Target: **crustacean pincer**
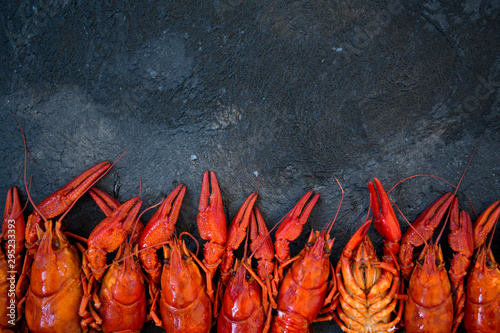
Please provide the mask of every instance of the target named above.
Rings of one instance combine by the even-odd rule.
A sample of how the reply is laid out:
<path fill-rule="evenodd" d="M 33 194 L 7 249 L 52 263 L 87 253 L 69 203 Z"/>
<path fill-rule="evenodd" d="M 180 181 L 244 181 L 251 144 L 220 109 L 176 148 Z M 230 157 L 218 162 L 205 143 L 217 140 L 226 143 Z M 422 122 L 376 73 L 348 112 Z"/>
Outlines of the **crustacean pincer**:
<path fill-rule="evenodd" d="M 175 231 L 175 226 L 177 221 L 184 196 L 186 192 L 186 187 L 181 184 L 174 188 L 170 194 L 164 199 L 155 213 L 147 223 L 138 240 L 139 248 L 139 255 L 142 265 L 150 280 L 149 286 L 151 295 L 154 295 L 158 290 L 161 281 L 162 265 L 158 258 L 157 252 L 165 244 L 172 239 Z"/>

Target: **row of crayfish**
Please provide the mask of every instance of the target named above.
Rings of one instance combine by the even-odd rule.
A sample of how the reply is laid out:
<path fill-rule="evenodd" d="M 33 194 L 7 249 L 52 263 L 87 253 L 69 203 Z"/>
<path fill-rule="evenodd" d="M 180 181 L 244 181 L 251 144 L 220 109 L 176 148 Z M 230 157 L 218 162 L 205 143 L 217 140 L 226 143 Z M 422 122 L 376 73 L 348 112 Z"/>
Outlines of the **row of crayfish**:
<path fill-rule="evenodd" d="M 346 245 L 336 266 L 329 261 L 334 239 L 329 237 L 335 218 L 321 231 L 312 231 L 303 250 L 292 259 L 288 244 L 299 236 L 320 195 L 309 190 L 281 221 L 273 242 L 263 217 L 256 205 L 257 193 L 250 194 L 228 227 L 218 183 L 214 172 L 204 173 L 197 221 L 200 237 L 205 241 L 203 260 L 189 249 L 183 237 L 195 238 L 186 232 L 176 235 L 175 226 L 186 190 L 185 185 L 178 185 L 162 202 L 146 225 L 141 220 L 141 198 L 135 197 L 122 204 L 94 186 L 111 168 L 110 162 L 101 162 L 83 173 L 38 204 L 32 202 L 28 189 L 27 194 L 34 210 L 25 223 L 17 189 L 12 187 L 8 192 L 1 237 L 0 257 L 1 285 L 0 332 L 140 332 L 145 322 L 151 320 L 168 332 L 208 332 L 216 326 L 218 332 L 308 332 L 313 322 L 335 320 L 345 332 L 388 332 L 404 326 L 405 332 L 455 332 L 462 321 L 469 332 L 500 332 L 500 273 L 486 238 L 500 217 L 500 200 L 494 203 L 472 224 L 469 214 L 459 210 L 457 195 L 446 193 L 427 209 L 401 237 L 400 226 L 386 192 L 377 178 L 369 184 L 371 214 Z M 86 239 L 63 230 L 62 219 L 87 191 L 106 216 Z M 449 243 L 455 254 L 448 273 L 438 240 L 432 241 L 433 232 L 443 220 L 450 225 Z M 372 222 L 384 239 L 383 255 L 380 260 L 367 234 Z M 235 259 L 235 251 L 244 246 L 243 258 Z M 420 254 L 414 254 L 414 249 L 425 244 Z M 115 252 L 114 260 L 108 265 L 108 257 Z"/>

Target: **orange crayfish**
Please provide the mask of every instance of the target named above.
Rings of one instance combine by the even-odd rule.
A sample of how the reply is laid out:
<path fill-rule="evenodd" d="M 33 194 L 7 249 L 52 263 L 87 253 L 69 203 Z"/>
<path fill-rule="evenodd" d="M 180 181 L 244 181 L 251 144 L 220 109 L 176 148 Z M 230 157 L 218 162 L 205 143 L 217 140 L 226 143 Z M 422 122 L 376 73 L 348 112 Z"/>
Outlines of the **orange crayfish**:
<path fill-rule="evenodd" d="M 329 259 L 334 240 L 330 238 L 329 234 L 335 219 L 322 231 L 312 231 L 305 247 L 296 257 L 289 259 L 288 242 L 298 237 L 312 209 L 319 198 L 318 193 L 307 203 L 314 191 L 309 191 L 301 199 L 293 209 L 286 216 L 276 233 L 277 240 L 275 244 L 276 256 L 281 265 L 278 270 L 279 274 L 288 266 L 290 266 L 286 272 L 280 284 L 277 302 L 277 314 L 273 319 L 271 326 L 271 332 L 309 332 L 309 327 L 314 321 L 331 320 L 333 311 L 337 302 L 332 302 L 337 290 L 337 286 L 334 269 Z M 322 312 L 323 316 L 317 317 Z"/>
<path fill-rule="evenodd" d="M 187 247 L 184 241 L 180 239 L 186 233 L 182 233 L 178 238 L 174 236 L 175 226 L 186 190 L 185 185 L 179 185 L 166 198 L 156 213 L 147 224 L 139 241 L 140 248 L 144 250 L 141 260 L 155 287 L 150 289 L 152 294 L 153 300 L 150 311 L 150 316 L 157 326 L 163 327 L 167 332 L 208 332 L 212 326 L 212 300 L 207 285 L 211 285 L 211 276 L 208 269 L 204 265 Z M 163 244 L 163 266 L 158 260 L 156 252 Z M 205 273 L 205 277 L 201 274 L 200 267 Z M 154 283 L 159 278 L 159 284 Z M 159 302 L 159 315 L 157 312 Z"/>
<path fill-rule="evenodd" d="M 500 215 L 500 201 L 496 201 L 488 208 L 483 212 L 474 225 L 474 248 L 477 249 L 473 265 L 468 275 L 468 279 L 466 293 L 464 324 L 467 332 L 500 332 L 500 269 L 491 250 L 491 237 L 489 247 L 486 246 L 485 241 L 489 232 L 498 222 Z"/>
<path fill-rule="evenodd" d="M 252 220 L 251 233 L 252 243 L 251 248 L 255 250 L 255 256 L 259 261 L 259 272 L 261 279 L 271 286 L 273 266 L 271 262 L 275 253 L 268 253 L 270 239 L 266 225 L 260 217 L 256 223 L 255 218 L 249 219 L 257 197 L 257 193 L 250 194 L 240 208 L 228 227 L 226 225 L 226 220 L 222 205 L 222 198 L 215 174 L 207 171 L 204 175 L 199 207 L 199 213 L 197 217 L 197 222 L 201 238 L 210 241 L 205 244 L 204 265 L 209 275 L 207 290 L 215 303 L 213 308 L 214 316 L 218 316 L 219 302 L 223 297 L 224 291 L 230 279 L 230 274 L 234 264 L 234 251 L 237 250 L 247 235 L 247 228 Z M 219 265 L 221 274 L 217 287 L 216 298 L 212 298 L 211 278 Z M 259 249 L 252 247 L 258 244 L 262 245 Z M 212 192 L 209 196 L 210 188 L 211 183 Z M 271 303 L 275 304 L 271 295 Z M 261 217 L 259 212 L 255 213 Z"/>
<path fill-rule="evenodd" d="M 252 241 L 251 248 L 254 252 L 254 256 L 258 259 L 258 274 L 254 272 L 251 266 L 251 257 L 247 257 L 247 251 L 248 237 L 246 245 L 243 261 L 236 260 L 227 283 L 217 324 L 217 331 L 221 333 L 230 332 L 247 332 L 264 333 L 268 332 L 270 324 L 272 307 L 270 307 L 268 297 L 273 302 L 272 293 L 267 292 L 271 285 L 272 273 L 275 267 L 271 259 L 274 255 L 274 251 L 267 227 L 258 208 L 251 205 L 243 205 L 237 216 L 243 214 L 242 223 L 251 226 L 250 237 Z"/>
<path fill-rule="evenodd" d="M 113 251 L 114 245 L 121 240 L 122 235 L 132 232 L 127 243 L 119 245 L 118 253 L 111 265 L 96 269 L 88 263 L 88 258 L 84 256 L 83 267 L 86 276 L 81 278 L 84 289 L 84 294 L 80 308 L 80 314 L 83 318 L 82 323 L 85 328 L 89 326 L 107 332 L 140 332 L 145 322 L 147 309 L 145 287 L 145 280 L 138 260 L 133 254 L 132 248 L 137 238 L 134 232 L 134 224 L 136 230 L 142 230 L 143 226 L 136 216 L 140 207 L 140 200 L 134 198 L 121 205 L 113 198 L 102 191 L 94 188 L 89 192 L 107 217 L 96 226 L 89 237 L 89 248 L 96 252 L 103 251 Z M 92 299 L 93 305 L 88 303 Z"/>
<path fill-rule="evenodd" d="M 403 274 L 410 282 L 407 291 L 408 299 L 405 306 L 404 323 L 406 332 L 451 332 L 455 332 L 463 317 L 463 308 L 464 300 L 463 289 L 464 279 L 472 252 L 472 224 L 469 214 L 462 210 L 459 214 L 458 201 L 455 195 L 451 193 L 446 193 L 418 217 L 402 238 L 399 256 Z M 439 224 L 449 209 L 450 230 L 449 243 L 455 253 L 451 266 L 450 273 L 446 272 L 445 264 L 440 246 L 432 243 L 427 243 L 415 263 L 413 263 L 413 247 L 421 245 L 430 239 L 434 230 Z"/>
<path fill-rule="evenodd" d="M 109 170 L 111 163 L 104 161 L 87 170 L 37 205 L 33 204 L 35 212 L 29 216 L 26 231 L 26 242 L 33 261 L 29 269 L 30 284 L 26 295 L 21 302 L 25 302 L 25 316 L 29 329 L 33 332 L 74 332 L 78 333 L 82 331 L 78 309 L 83 296 L 83 289 L 81 283 L 82 265 L 79 251 L 70 243 L 61 229 L 61 221 L 67 213 L 82 195 Z M 54 224 L 51 219 L 63 214 Z M 28 268 L 24 267 L 22 272 L 28 272 Z M 28 191 L 28 197 L 32 200 Z"/>
<path fill-rule="evenodd" d="M 343 251 L 336 268 L 336 272 L 340 304 L 337 308 L 338 316 L 334 318 L 343 330 L 347 332 L 388 332 L 394 330 L 402 317 L 403 307 L 403 300 L 399 293 L 401 288 L 400 272 L 396 257 L 399 250 L 399 243 L 401 236 L 400 226 L 385 190 L 379 180 L 374 178 L 375 187 L 371 181 L 369 187 L 370 199 L 373 210 L 374 224 L 378 232 L 385 237 L 384 244 L 384 254 L 380 262 L 367 233 L 372 221 L 368 219 L 351 238 Z M 396 318 L 391 318 L 391 315 L 399 304 Z"/>

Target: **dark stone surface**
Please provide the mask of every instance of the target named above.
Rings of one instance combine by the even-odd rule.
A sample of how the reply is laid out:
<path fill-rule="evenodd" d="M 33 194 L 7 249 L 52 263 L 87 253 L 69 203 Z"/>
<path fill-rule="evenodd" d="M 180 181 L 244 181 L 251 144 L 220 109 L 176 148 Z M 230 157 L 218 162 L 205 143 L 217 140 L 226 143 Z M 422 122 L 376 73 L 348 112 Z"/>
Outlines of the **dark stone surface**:
<path fill-rule="evenodd" d="M 477 150 L 458 190 L 462 207 L 472 213 L 467 197 L 479 213 L 500 197 L 499 28 L 499 2 L 491 1 L 360 2 L 290 1 L 149 1 L 141 3 L 54 0 L 6 2 L 1 6 L 0 55 L 0 112 L 2 157 L 0 167 L 0 194 L 15 184 L 27 199 L 23 183 L 23 149 L 21 136 L 12 114 L 21 122 L 28 142 L 28 175 L 33 175 L 31 193 L 37 203 L 76 175 L 101 160 L 114 160 L 127 149 L 127 153 L 98 185 L 111 193 L 116 176 L 120 183 L 119 200 L 125 200 L 139 193 L 141 178 L 144 208 L 157 202 L 181 182 L 188 187 L 177 229 L 197 234 L 195 221 L 203 171 L 210 169 L 218 174 L 228 218 L 232 218 L 245 198 L 259 187 L 256 170 L 260 180 L 258 205 L 271 228 L 309 188 L 322 193 L 302 236 L 292 246 L 292 253 L 298 253 L 311 229 L 320 229 L 334 217 L 341 193 L 332 175 L 336 174 L 345 191 L 344 202 L 331 234 L 336 238 L 331 262 L 336 263 L 345 244 L 364 219 L 368 208 L 367 181 L 377 176 L 388 189 L 402 179 L 415 174 L 433 174 L 457 185 L 477 142 Z M 416 178 L 399 185 L 390 195 L 410 221 L 443 193 L 454 188 L 434 178 Z M 102 217 L 86 196 L 70 215 L 68 230 L 86 237 Z M 336 323 L 313 324 L 315 332 L 340 332 Z M 376 248 L 380 249 L 382 239 L 371 229 Z M 149 326 L 143 332 L 161 332 Z M 500 251 L 497 240 L 493 246 L 497 255 Z M 408 228 L 401 218 L 403 231 Z"/>

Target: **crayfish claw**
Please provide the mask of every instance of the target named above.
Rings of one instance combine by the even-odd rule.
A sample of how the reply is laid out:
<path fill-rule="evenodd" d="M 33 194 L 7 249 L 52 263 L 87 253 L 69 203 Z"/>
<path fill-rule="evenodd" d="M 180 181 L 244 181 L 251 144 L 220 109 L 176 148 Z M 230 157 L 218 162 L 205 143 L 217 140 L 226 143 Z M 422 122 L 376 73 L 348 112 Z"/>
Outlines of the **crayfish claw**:
<path fill-rule="evenodd" d="M 120 206 L 120 203 L 114 198 L 105 192 L 95 187 L 92 187 L 89 191 L 89 193 L 98 206 L 106 216 L 108 216 L 115 210 Z"/>
<path fill-rule="evenodd" d="M 99 281 L 104 273 L 104 268 L 106 264 L 106 253 L 110 253 L 116 250 L 124 241 L 132 227 L 142 204 L 142 200 L 138 197 L 134 197 L 123 204 L 115 210 L 95 227 L 88 239 L 88 249 L 86 253 L 90 267 L 95 275 L 95 279 Z"/>
<path fill-rule="evenodd" d="M 227 222 L 223 207 L 222 198 L 220 190 L 215 173 L 207 170 L 204 174 L 199 206 L 199 213 L 197 216 L 197 224 L 200 236 L 203 240 L 208 241 L 204 246 L 204 262 L 207 268 L 214 274 L 217 268 L 220 263 L 220 259 L 224 251 L 227 238 Z M 210 183 L 212 188 L 212 192 L 210 196 Z"/>
<path fill-rule="evenodd" d="M 371 219 L 367 219 L 358 229 L 353 235 L 350 239 L 346 245 L 343 250 L 343 255 L 347 258 L 351 258 L 352 254 L 353 251 L 356 250 L 363 241 L 368 231 L 372 221 Z"/>
<path fill-rule="evenodd" d="M 170 240 L 175 231 L 175 227 L 186 190 L 186 186 L 180 184 L 164 199 L 161 205 L 146 225 L 140 236 L 138 243 L 141 250 L 139 257 L 144 268 L 150 277 L 156 284 L 160 284 L 161 270 L 161 265 L 156 254 L 159 244 L 165 243 Z"/>
<path fill-rule="evenodd" d="M 97 179 L 111 167 L 110 161 L 103 161 L 85 171 L 48 197 L 36 206 L 45 218 L 50 219 L 62 214 L 79 198 L 86 192 L 87 192 Z"/>
<path fill-rule="evenodd" d="M 290 212 L 286 215 L 276 233 L 276 239 L 275 246 L 276 256 L 281 265 L 290 258 L 288 242 L 295 240 L 302 233 L 303 227 L 307 221 L 312 210 L 319 198 L 319 192 L 308 202 L 309 199 L 314 192 L 311 190 L 304 195 Z"/>
<path fill-rule="evenodd" d="M 390 242 L 397 243 L 401 240 L 401 229 L 392 206 L 385 190 L 380 181 L 376 178 L 374 178 L 374 182 L 369 182 L 368 186 L 369 186 L 370 201 L 373 211 L 374 225 L 380 235 Z M 397 253 L 399 249 L 394 252 Z"/>
<path fill-rule="evenodd" d="M 255 202 L 257 198 L 257 193 L 253 193 L 249 195 L 249 196 L 242 205 L 233 219 L 228 229 L 228 240 L 226 246 L 227 250 L 236 250 L 243 241 L 246 236 L 248 226 L 250 222 L 250 218 Z"/>
<path fill-rule="evenodd" d="M 485 241 L 487 236 L 500 216 L 500 199 L 489 206 L 480 216 L 474 224 L 473 231 L 474 245 L 474 249 L 479 248 Z"/>
<path fill-rule="evenodd" d="M 470 258 L 472 256 L 474 248 L 473 237 L 473 229 L 471 220 L 470 215 L 465 211 L 461 211 L 459 215 L 458 201 L 456 197 L 452 205 L 450 217 L 450 229 L 451 231 L 448 237 L 449 244 L 453 251 L 460 254 L 466 258 Z"/>

